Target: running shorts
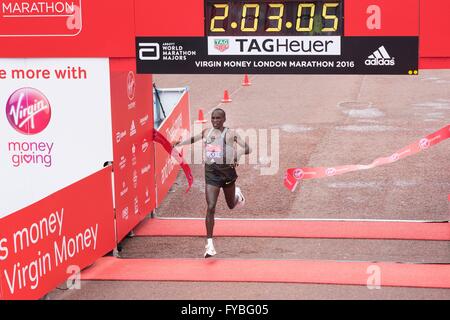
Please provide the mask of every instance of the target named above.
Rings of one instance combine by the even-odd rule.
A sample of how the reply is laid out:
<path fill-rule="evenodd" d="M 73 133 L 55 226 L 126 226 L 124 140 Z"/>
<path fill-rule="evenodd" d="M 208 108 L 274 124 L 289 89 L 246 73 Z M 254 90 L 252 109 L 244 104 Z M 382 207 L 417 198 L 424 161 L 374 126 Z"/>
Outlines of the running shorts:
<path fill-rule="evenodd" d="M 205 180 L 207 184 L 223 188 L 228 186 L 235 182 L 238 177 L 236 172 L 235 167 L 229 164 L 218 164 L 215 163 L 211 164 L 205 164 Z"/>

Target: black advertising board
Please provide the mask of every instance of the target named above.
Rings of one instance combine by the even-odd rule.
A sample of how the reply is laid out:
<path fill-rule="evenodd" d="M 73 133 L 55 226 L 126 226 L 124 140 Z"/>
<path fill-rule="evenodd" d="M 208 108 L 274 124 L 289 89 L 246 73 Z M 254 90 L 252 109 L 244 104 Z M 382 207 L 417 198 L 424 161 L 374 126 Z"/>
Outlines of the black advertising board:
<path fill-rule="evenodd" d="M 159 37 L 145 38 L 137 38 L 137 63 L 138 73 L 169 74 L 313 74 L 405 74 L 417 72 L 418 68 L 418 37 L 334 37 L 340 54 L 326 55 L 307 54 L 301 55 L 273 55 L 269 54 L 261 55 L 258 50 L 270 49 L 275 50 L 277 46 L 274 38 L 267 38 L 272 42 L 257 41 L 251 49 L 248 55 L 217 55 L 208 53 L 208 39 L 204 37 L 173 37 L 167 38 Z M 326 46 L 330 47 L 329 37 L 322 41 L 318 36 L 319 40 L 309 40 L 304 46 L 311 49 L 325 50 Z M 289 49 L 289 42 L 282 42 L 281 47 Z M 242 43 L 243 50 L 251 44 Z M 302 44 L 296 43 L 301 50 Z"/>
<path fill-rule="evenodd" d="M 137 73 L 168 74 L 360 74 L 418 74 L 418 58 L 419 38 L 415 36 L 345 36 L 344 19 L 344 0 L 284 0 L 275 2 L 266 0 L 242 1 L 231 0 L 227 1 L 204 0 L 204 36 L 180 37 L 136 37 Z"/>

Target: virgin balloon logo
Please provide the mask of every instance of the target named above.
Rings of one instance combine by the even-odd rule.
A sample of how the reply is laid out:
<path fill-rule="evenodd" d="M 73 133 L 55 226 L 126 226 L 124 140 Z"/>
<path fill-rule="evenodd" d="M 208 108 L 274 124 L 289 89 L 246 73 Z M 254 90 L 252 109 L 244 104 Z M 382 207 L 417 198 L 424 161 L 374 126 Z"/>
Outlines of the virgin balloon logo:
<path fill-rule="evenodd" d="M 301 169 L 296 169 L 293 174 L 295 178 L 299 180 L 303 178 L 304 174 L 303 170 Z"/>
<path fill-rule="evenodd" d="M 43 131 L 49 124 L 51 117 L 51 109 L 49 101 L 43 93 L 33 88 L 27 87 L 15 91 L 8 99 L 6 107 L 6 115 L 9 122 L 14 129 L 22 134 L 31 135 L 37 134 Z"/>
<path fill-rule="evenodd" d="M 135 76 L 133 71 L 131 71 L 128 73 L 127 80 L 127 92 L 129 100 L 131 101 L 133 100 L 135 96 L 136 84 Z"/>

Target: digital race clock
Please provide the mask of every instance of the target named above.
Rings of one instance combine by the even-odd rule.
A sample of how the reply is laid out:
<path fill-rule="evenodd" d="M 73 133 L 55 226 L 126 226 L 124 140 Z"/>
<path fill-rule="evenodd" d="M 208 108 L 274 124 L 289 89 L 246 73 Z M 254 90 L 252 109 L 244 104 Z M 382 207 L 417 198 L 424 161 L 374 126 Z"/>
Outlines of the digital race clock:
<path fill-rule="evenodd" d="M 339 0 L 284 0 L 278 1 L 270 0 L 248 1 L 232 1 L 206 0 L 205 7 L 205 22 L 206 34 L 209 36 L 278 36 L 339 35 L 343 35 L 343 1 Z"/>
<path fill-rule="evenodd" d="M 137 69 L 139 73 L 202 74 L 404 74 L 413 75 L 418 74 L 419 45 L 418 24 L 419 0 L 385 1 L 360 0 L 180 0 L 177 10 L 164 18 L 164 23 L 160 24 L 163 37 L 152 31 L 152 37 L 137 37 L 136 42 Z M 179 22 L 188 20 L 192 17 L 192 25 Z M 399 35 L 395 30 L 394 25 L 399 26 Z M 409 2 L 405 7 L 404 1 Z"/>

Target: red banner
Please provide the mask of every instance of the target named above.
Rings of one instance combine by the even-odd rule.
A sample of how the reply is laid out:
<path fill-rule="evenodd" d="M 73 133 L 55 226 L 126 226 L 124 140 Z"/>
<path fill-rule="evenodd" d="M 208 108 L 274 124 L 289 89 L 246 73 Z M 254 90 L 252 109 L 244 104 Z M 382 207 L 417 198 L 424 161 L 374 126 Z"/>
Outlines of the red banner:
<path fill-rule="evenodd" d="M 154 148 L 152 135 L 153 131 L 153 108 L 152 79 L 151 75 L 136 75 L 135 70 L 135 59 L 110 59 L 111 71 L 111 93 L 114 166 L 115 201 L 118 242 L 124 238 L 127 234 L 155 208 L 154 159 Z"/>
<path fill-rule="evenodd" d="M 0 220 L 0 228 L 2 232 L 0 236 L 0 299 L 38 299 L 50 291 L 77 272 L 88 266 L 114 248 L 115 244 L 112 198 L 111 167 L 108 167 L 84 179 Z"/>
<path fill-rule="evenodd" d="M 41 1 L 31 0 L 22 0 L 20 1 L 1 1 L 0 6 L 0 56 L 5 57 L 130 57 L 135 56 L 134 47 L 135 36 L 134 27 L 134 1 L 86 0 L 78 0 L 67 2 L 52 0 Z"/>
<path fill-rule="evenodd" d="M 175 181 L 179 171 L 180 166 L 176 158 L 167 152 L 161 144 L 155 144 L 155 178 L 157 197 L 156 203 L 158 207 L 160 205 Z M 176 141 L 181 137 L 185 138 L 190 129 L 189 93 L 186 92 L 181 99 L 168 118 L 166 118 L 158 130 L 168 141 Z"/>
<path fill-rule="evenodd" d="M 197 0 L 150 1 L 146 0 L 122 1 L 94 0 L 77 0 L 69 2 L 50 0 L 43 1 L 29 0 L 2 2 L 0 9 L 0 57 L 135 57 L 134 36 L 204 36 L 204 0 Z M 420 21 L 420 57 L 450 57 L 450 42 L 444 40 L 449 39 L 450 31 L 444 14 L 450 10 L 450 2 L 445 0 L 345 0 L 345 36 L 405 36 L 418 34 Z"/>
<path fill-rule="evenodd" d="M 0 11 L 0 36 L 4 37 L 23 36 L 76 36 L 82 31 L 82 0 L 75 0 L 71 2 L 53 1 L 39 1 L 3 2 Z"/>
<path fill-rule="evenodd" d="M 204 0 L 181 0 L 161 1 L 135 0 L 135 8 L 136 36 L 204 36 Z"/>
<path fill-rule="evenodd" d="M 400 1 L 384 0 L 345 0 L 345 36 L 415 36 L 419 35 L 419 0 L 404 0 Z"/>
<path fill-rule="evenodd" d="M 450 10 L 450 1 L 446 0 L 421 0 L 420 5 L 420 57 L 433 57 L 450 58 L 450 29 L 448 25 L 447 15 Z M 450 68 L 448 64 L 443 68 Z"/>
<path fill-rule="evenodd" d="M 292 168 L 287 170 L 285 177 L 284 184 L 290 191 L 294 191 L 300 180 L 317 179 L 339 175 L 355 171 L 372 169 L 379 166 L 389 164 L 428 149 L 433 146 L 449 138 L 450 138 L 450 125 L 447 126 L 401 149 L 397 151 L 388 157 L 382 157 L 375 160 L 370 165 L 347 165 L 335 167 L 312 167 Z"/>

